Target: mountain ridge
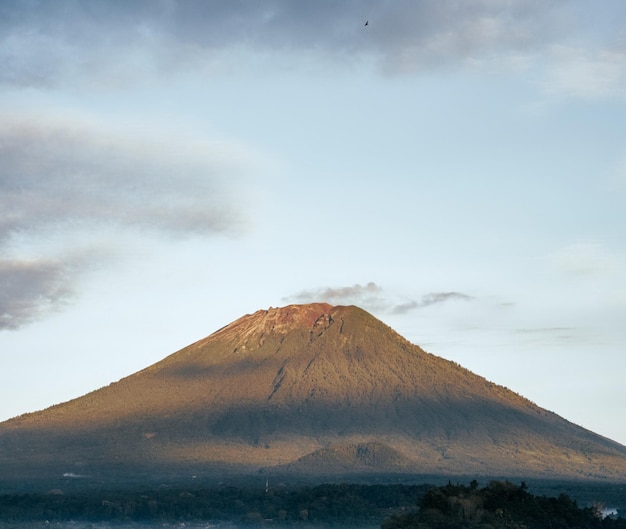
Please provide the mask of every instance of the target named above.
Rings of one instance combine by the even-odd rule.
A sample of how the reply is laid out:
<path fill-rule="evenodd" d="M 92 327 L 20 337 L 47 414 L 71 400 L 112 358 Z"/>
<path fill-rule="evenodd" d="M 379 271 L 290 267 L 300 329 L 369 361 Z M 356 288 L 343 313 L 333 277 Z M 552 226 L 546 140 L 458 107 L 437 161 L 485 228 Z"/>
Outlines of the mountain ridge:
<path fill-rule="evenodd" d="M 299 474 L 368 472 L 373 475 L 386 473 L 465 474 L 564 477 L 580 479 L 623 479 L 626 475 L 626 448 L 543 409 L 527 399 L 456 364 L 424 351 L 360 308 L 318 303 L 260 310 L 243 317 L 138 372 L 77 399 L 0 423 L 0 464 L 15 471 L 53 458 L 57 468 L 99 470 L 112 464 L 160 466 L 190 465 L 199 468 L 239 469 L 243 472 L 279 472 Z"/>

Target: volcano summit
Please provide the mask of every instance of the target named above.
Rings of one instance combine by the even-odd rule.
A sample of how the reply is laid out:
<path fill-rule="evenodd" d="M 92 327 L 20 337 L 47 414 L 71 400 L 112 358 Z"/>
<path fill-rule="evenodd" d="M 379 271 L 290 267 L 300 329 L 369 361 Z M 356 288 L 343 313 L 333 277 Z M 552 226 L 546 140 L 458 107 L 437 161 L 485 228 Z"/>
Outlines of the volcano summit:
<path fill-rule="evenodd" d="M 626 447 L 573 424 L 506 389 L 410 343 L 380 321 L 358 307 L 311 304 L 261 310 L 240 319 L 138 373 L 79 398 L 36 413 L 23 415 L 0 424 L 0 464 L 5 475 L 31 477 L 37 475 L 124 475 L 131 472 L 156 473 L 166 470 L 197 474 L 254 474 L 332 477 L 432 474 L 623 480 L 626 475 Z"/>

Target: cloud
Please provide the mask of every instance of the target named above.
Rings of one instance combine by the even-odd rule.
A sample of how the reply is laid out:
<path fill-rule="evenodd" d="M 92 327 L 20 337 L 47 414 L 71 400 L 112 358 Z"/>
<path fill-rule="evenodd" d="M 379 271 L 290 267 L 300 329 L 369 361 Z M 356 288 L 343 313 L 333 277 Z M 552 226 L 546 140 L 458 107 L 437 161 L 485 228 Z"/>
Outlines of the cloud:
<path fill-rule="evenodd" d="M 356 284 L 348 287 L 326 288 L 306 290 L 294 295 L 283 299 L 288 302 L 305 303 L 320 301 L 326 302 L 332 304 L 342 305 L 349 304 L 362 305 L 370 307 L 379 305 L 383 297 L 383 289 L 374 282 L 370 282 L 365 285 Z"/>
<path fill-rule="evenodd" d="M 127 236 L 156 237 L 166 240 L 239 233 L 247 223 L 242 213 L 245 194 L 239 189 L 236 201 L 228 190 L 256 161 L 244 149 L 221 142 L 155 136 L 143 130 L 112 128 L 101 122 L 76 116 L 5 116 L 0 117 L 0 244 L 4 257 L 0 264 L 0 329 L 17 329 L 67 305 L 78 297 L 78 279 L 86 271 L 102 265 L 103 257 L 121 256 L 123 252 L 119 243 L 112 252 L 111 242 Z"/>
<path fill-rule="evenodd" d="M 572 327 L 547 327 L 543 328 L 532 328 L 518 329 L 513 332 L 521 336 L 529 343 L 538 343 L 543 344 L 551 342 L 573 342 L 576 338 L 575 336 L 578 330 Z"/>
<path fill-rule="evenodd" d="M 609 2 L 601 7 L 563 0 L 546 3 L 538 0 L 447 2 L 432 0 L 417 2 L 388 2 L 379 0 L 296 2 L 289 0 L 217 0 L 213 1 L 173 0 L 122 2 L 94 1 L 83 4 L 68 0 L 50 2 L 9 1 L 2 2 L 0 13 L 0 82 L 20 86 L 53 86 L 67 78 L 111 83 L 113 79 L 132 79 L 162 71 L 171 75 L 176 68 L 207 68 L 225 50 L 254 50 L 261 53 L 283 52 L 297 55 L 300 62 L 306 57 L 339 59 L 344 64 L 360 59 L 373 59 L 383 71 L 395 74 L 416 72 L 460 64 L 470 66 L 499 64 L 506 67 L 543 63 L 544 74 L 551 74 L 551 88 L 570 91 L 583 80 L 587 93 L 603 94 L 623 86 L 624 58 L 617 51 L 625 12 L 617 3 Z M 576 58 L 566 50 L 586 50 L 586 57 Z M 582 76 L 590 72 L 602 76 L 600 80 Z"/>
<path fill-rule="evenodd" d="M 468 301 L 473 299 L 473 297 L 462 293 L 456 292 L 435 292 L 427 294 L 422 297 L 421 306 L 424 307 L 452 300 L 459 300 Z"/>
<path fill-rule="evenodd" d="M 423 295 L 419 301 L 412 301 L 396 305 L 391 309 L 391 313 L 396 314 L 403 314 L 413 310 L 425 308 L 433 305 L 440 304 L 450 301 L 469 301 L 475 299 L 471 296 L 457 292 L 434 292 Z"/>
<path fill-rule="evenodd" d="M 72 299 L 76 295 L 72 286 L 75 281 L 70 265 L 55 261 L 46 260 L 21 261 L 17 260 L 2 260 L 0 264 L 0 330 L 14 330 L 34 321 L 61 307 Z"/>
<path fill-rule="evenodd" d="M 623 87 L 626 83 L 626 51 L 622 48 L 590 49 L 562 46 L 556 46 L 548 52 L 551 67 L 547 69 L 547 74 L 542 84 L 547 93 L 555 95 L 565 95 L 587 99 L 610 98 L 616 97 L 624 99 Z"/>
<path fill-rule="evenodd" d="M 458 300 L 467 301 L 475 299 L 471 296 L 457 292 L 434 292 L 423 295 L 419 301 L 411 300 L 398 303 L 397 297 L 392 294 L 385 292 L 383 288 L 372 281 L 364 285 L 357 284 L 348 287 L 322 288 L 303 291 L 295 295 L 282 299 L 287 302 L 303 303 L 318 302 L 326 302 L 332 304 L 351 304 L 358 305 L 369 310 L 392 314 L 403 314 L 413 310 L 426 308 L 430 306 Z"/>
<path fill-rule="evenodd" d="M 525 347 L 533 349 L 539 348 L 544 349 L 550 347 L 578 347 L 583 346 L 588 348 L 599 345 L 609 339 L 605 333 L 600 332 L 587 322 L 575 327 L 543 327 L 516 329 L 512 330 L 513 341 L 521 347 Z"/>
<path fill-rule="evenodd" d="M 622 260 L 617 256 L 611 253 L 602 244 L 588 243 L 577 243 L 562 248 L 551 255 L 549 259 L 553 266 L 557 271 L 576 276 L 603 276 L 610 275 L 621 268 Z"/>
<path fill-rule="evenodd" d="M 109 130 L 93 122 L 3 116 L 0 120 L 0 210 L 4 213 L 0 219 L 0 242 L 16 235 L 49 228 L 104 225 L 147 230 L 156 233 L 183 235 L 205 235 L 234 231 L 241 227 L 242 218 L 236 205 L 228 196 L 222 182 L 241 174 L 243 164 L 233 161 L 237 157 L 246 158 L 243 153 L 229 152 L 230 146 L 207 142 L 185 142 L 174 139 L 144 139 L 116 130 Z"/>

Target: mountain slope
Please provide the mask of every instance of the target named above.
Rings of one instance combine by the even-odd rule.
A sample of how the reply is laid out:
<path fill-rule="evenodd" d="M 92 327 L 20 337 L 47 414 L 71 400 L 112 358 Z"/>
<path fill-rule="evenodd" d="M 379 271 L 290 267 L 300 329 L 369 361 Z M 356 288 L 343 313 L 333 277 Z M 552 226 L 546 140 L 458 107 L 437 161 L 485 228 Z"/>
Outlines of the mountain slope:
<path fill-rule="evenodd" d="M 152 468 L 180 465 L 231 472 L 275 471 L 306 474 L 395 473 L 468 474 L 622 479 L 626 474 L 626 447 L 570 423 L 512 392 L 409 343 L 383 323 L 357 307 L 333 307 L 322 303 L 263 310 L 243 317 L 206 338 L 125 379 L 80 398 L 0 424 L 0 465 L 14 472 L 41 472 L 44 466 L 54 472 L 96 472 L 115 467 L 120 472 L 147 464 Z"/>

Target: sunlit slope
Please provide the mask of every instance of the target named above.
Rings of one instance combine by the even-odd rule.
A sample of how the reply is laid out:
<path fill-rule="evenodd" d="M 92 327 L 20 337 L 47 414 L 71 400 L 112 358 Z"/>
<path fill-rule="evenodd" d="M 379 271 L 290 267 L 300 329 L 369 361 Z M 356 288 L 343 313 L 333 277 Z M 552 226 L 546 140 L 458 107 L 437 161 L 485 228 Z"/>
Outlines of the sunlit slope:
<path fill-rule="evenodd" d="M 322 303 L 263 310 L 243 317 L 210 336 L 121 381 L 64 404 L 0 424 L 0 462 L 13 473 L 21 467 L 36 471 L 39 465 L 65 472 L 93 472 L 115 466 L 119 472 L 144 464 L 154 467 L 183 464 L 228 472 L 274 472 L 307 474 L 398 473 L 468 474 L 623 479 L 626 475 L 626 448 L 575 425 L 512 392 L 408 342 L 383 323 L 357 307 L 333 307 Z"/>

